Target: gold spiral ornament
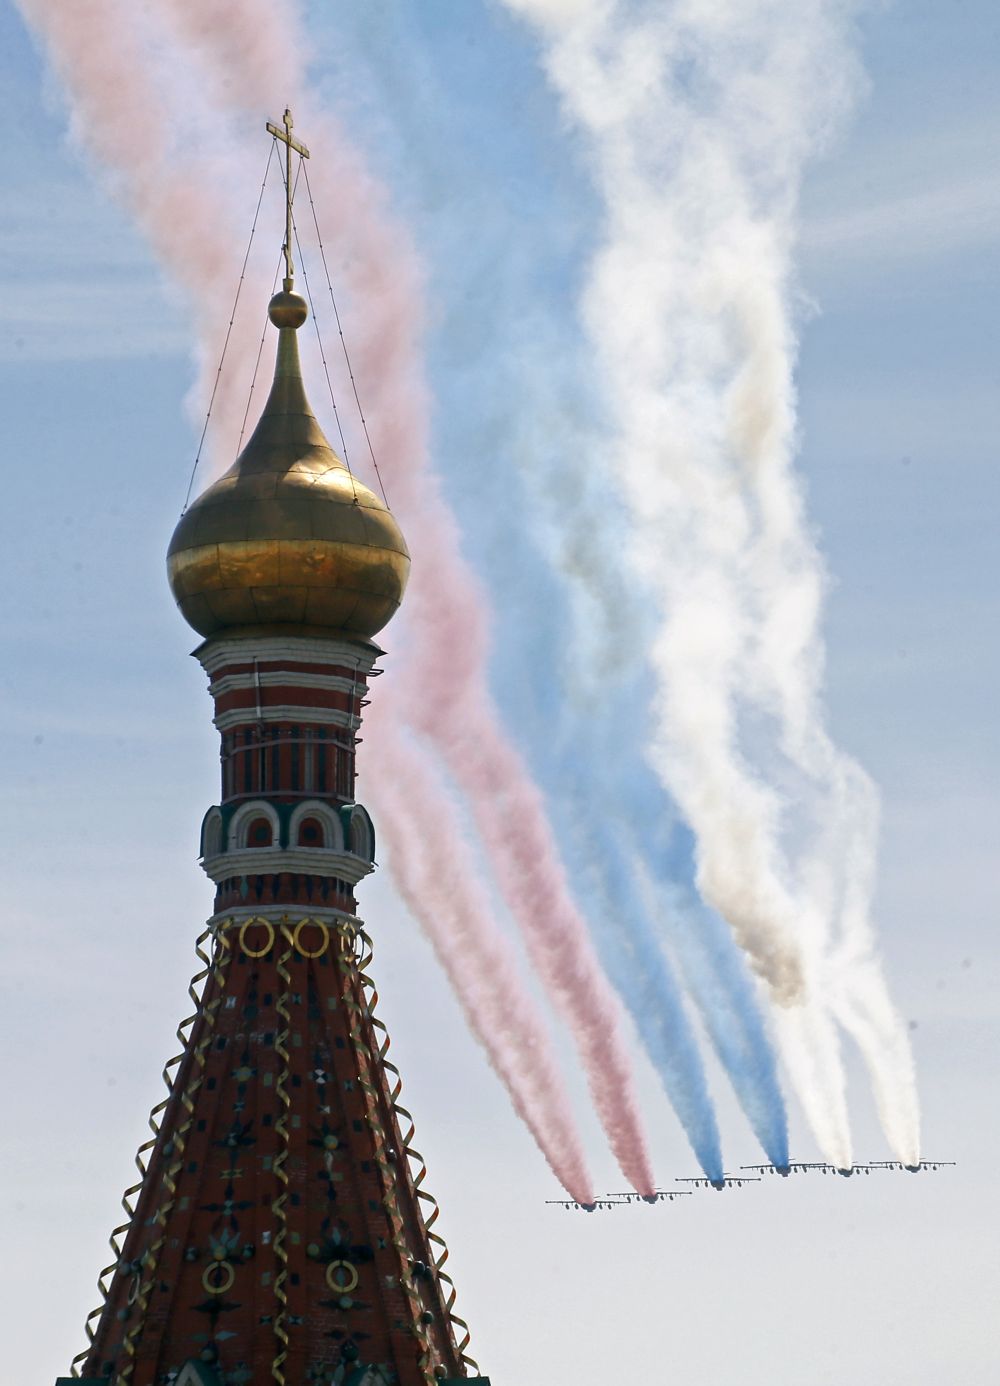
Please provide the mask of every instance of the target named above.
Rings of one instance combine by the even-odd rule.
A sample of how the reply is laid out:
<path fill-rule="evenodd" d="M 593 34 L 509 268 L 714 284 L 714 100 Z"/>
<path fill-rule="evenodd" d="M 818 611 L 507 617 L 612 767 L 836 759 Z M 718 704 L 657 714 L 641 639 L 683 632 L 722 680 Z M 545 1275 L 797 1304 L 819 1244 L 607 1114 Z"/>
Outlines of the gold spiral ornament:
<path fill-rule="evenodd" d="M 284 1244 L 287 1238 L 288 1162 L 290 1139 L 289 1120 L 291 1100 L 288 1090 L 290 1071 L 290 1057 L 288 1047 L 290 1024 L 289 1000 L 291 976 L 287 966 L 294 950 L 293 935 L 285 919 L 280 926 L 285 946 L 277 961 L 277 971 L 282 984 L 275 1007 L 281 1019 L 281 1027 L 275 1037 L 275 1049 L 281 1062 L 276 1085 L 276 1092 L 281 1108 L 274 1128 L 282 1146 L 273 1164 L 273 1172 L 282 1187 L 271 1208 L 279 1225 L 273 1248 L 279 1266 L 273 1290 L 279 1307 L 274 1322 L 274 1332 L 278 1342 L 278 1349 L 272 1362 L 272 1380 L 281 1386 L 285 1384 L 284 1364 L 288 1355 L 287 1307 L 288 1303 L 286 1288 L 288 1255 Z"/>
<path fill-rule="evenodd" d="M 364 1022 L 371 1015 L 363 1003 L 365 999 L 358 958 L 352 949 L 350 957 L 342 957 L 340 965 L 344 978 L 342 994 L 349 1025 L 351 1043 L 357 1054 L 359 1083 L 366 1099 L 368 1125 L 374 1141 L 374 1155 L 381 1177 L 384 1207 L 389 1219 L 392 1243 L 401 1264 L 400 1288 L 404 1291 L 410 1312 L 410 1329 L 420 1348 L 419 1369 L 425 1386 L 436 1386 L 437 1378 L 432 1361 L 432 1351 L 429 1333 L 423 1318 L 423 1307 L 420 1295 L 408 1273 L 410 1256 L 405 1236 L 405 1226 L 397 1193 L 397 1175 L 388 1156 L 388 1141 L 379 1113 L 379 1070 L 369 1045 Z"/>
<path fill-rule="evenodd" d="M 426 1175 L 426 1166 L 422 1154 L 411 1144 L 416 1130 L 412 1116 L 398 1101 L 402 1088 L 402 1080 L 397 1068 L 387 1057 L 391 1042 L 386 1027 L 376 1014 L 378 994 L 373 980 L 366 971 L 373 958 L 373 942 L 359 921 L 356 935 L 359 946 L 358 974 L 366 1001 L 366 1012 L 373 1030 L 379 1037 L 378 1057 L 385 1072 L 392 1075 L 393 1087 L 388 1096 L 391 1110 L 396 1119 L 406 1124 L 405 1134 L 401 1134 L 401 1146 L 418 1200 L 427 1207 L 425 1230 L 433 1253 L 432 1258 L 440 1288 L 446 1296 L 444 1304 L 454 1346 L 468 1374 L 480 1375 L 479 1364 L 466 1352 L 471 1338 L 468 1323 L 454 1311 L 456 1292 L 453 1280 L 444 1268 L 449 1256 L 447 1245 L 433 1227 L 441 1213 L 437 1201 L 423 1186 Z"/>
<path fill-rule="evenodd" d="M 339 944 L 339 951 L 342 957 L 348 957 L 353 956 L 358 932 L 358 927 L 355 920 L 344 918 L 338 918 L 336 922 L 336 928 Z"/>
<path fill-rule="evenodd" d="M 188 992 L 195 1011 L 179 1023 L 176 1033 L 181 1052 L 167 1060 L 162 1075 L 168 1095 L 153 1107 L 147 1122 L 153 1135 L 139 1149 L 134 1160 L 141 1176 L 138 1182 L 125 1191 L 121 1202 L 128 1220 L 111 1231 L 110 1245 L 116 1259 L 101 1271 L 97 1282 L 103 1303 L 88 1316 L 85 1326 L 89 1346 L 73 1359 L 72 1374 L 78 1377 L 80 1364 L 87 1362 L 95 1336 L 93 1321 L 100 1318 L 106 1306 L 114 1276 L 123 1257 L 123 1241 L 133 1225 L 135 1206 L 132 1201 L 142 1188 L 147 1169 L 145 1157 L 155 1147 L 160 1131 L 160 1119 L 174 1092 L 184 1058 L 188 1055 L 194 1027 L 200 1016 L 205 1030 L 194 1051 L 194 1072 L 179 1096 L 186 1115 L 173 1137 L 173 1159 L 162 1175 L 168 1194 L 154 1217 L 161 1232 L 143 1256 L 137 1291 L 127 1297 L 139 1312 L 126 1334 L 123 1345 L 126 1358 L 115 1378 L 116 1386 L 129 1386 L 134 1371 L 138 1337 L 142 1332 L 161 1251 L 165 1241 L 164 1227 L 176 1197 L 176 1176 L 182 1167 L 184 1150 L 193 1119 L 194 1098 L 203 1080 L 206 1057 L 225 985 L 228 960 L 233 956 L 224 931 L 208 928 L 196 939 L 195 952 L 203 967 L 190 981 Z M 202 946 L 210 937 L 213 941 L 212 955 L 205 953 Z"/>

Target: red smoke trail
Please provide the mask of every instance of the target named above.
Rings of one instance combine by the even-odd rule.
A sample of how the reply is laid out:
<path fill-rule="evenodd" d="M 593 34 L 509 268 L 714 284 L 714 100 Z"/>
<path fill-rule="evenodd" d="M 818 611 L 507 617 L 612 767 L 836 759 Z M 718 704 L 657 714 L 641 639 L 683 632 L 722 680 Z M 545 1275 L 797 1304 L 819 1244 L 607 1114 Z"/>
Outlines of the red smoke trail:
<path fill-rule="evenodd" d="M 331 199 L 324 221 L 337 229 L 336 252 L 348 262 L 340 275 L 365 308 L 366 329 L 357 361 L 379 422 L 376 444 L 392 483 L 394 501 L 419 548 L 410 600 L 427 649 L 406 701 L 415 707 L 426 698 L 433 707 L 438 685 L 460 679 L 454 653 L 465 651 L 464 700 L 476 703 L 476 728 L 452 743 L 452 751 L 476 736 L 509 783 L 487 786 L 479 774 L 468 777 L 472 792 L 505 790 L 504 803 L 528 811 L 539 859 L 530 873 L 542 889 L 530 918 L 537 922 L 532 950 L 562 1007 L 570 1010 L 600 1114 L 627 1176 L 643 1190 L 652 1186 L 615 1007 L 577 915 L 569 914 L 579 956 L 571 959 L 566 925 L 568 896 L 536 790 L 502 737 L 485 689 L 485 617 L 460 554 L 454 523 L 425 467 L 426 406 L 415 365 L 419 299 L 411 258 L 384 223 L 377 190 L 349 154 L 328 121 L 313 122 L 326 129 L 324 160 L 333 173 L 315 182 L 320 209 Z M 27 19 L 46 37 L 54 64 L 74 97 L 76 133 L 121 177 L 127 199 L 160 256 L 191 292 L 201 318 L 218 322 L 226 309 L 236 231 L 227 222 L 212 168 L 199 177 L 187 160 L 177 169 L 166 117 L 146 79 L 146 53 L 130 13 L 110 0 L 88 5 L 84 14 L 50 0 L 20 0 Z M 476 966 L 451 972 L 468 1015 L 483 1007 L 482 983 L 499 988 L 483 1015 L 499 1009 L 518 1022 L 480 1033 L 518 1108 L 537 1134 L 544 1121 L 543 1150 L 572 1191 L 588 1183 L 545 1041 L 508 960 L 497 974 L 503 947 L 470 874 L 466 873 L 464 898 L 479 904 L 460 922 L 481 931 L 474 948 L 457 949 Z M 443 909 L 431 919 L 429 906 L 413 895 L 419 878 L 407 819 L 426 822 L 449 810 L 435 782 L 413 761 L 407 794 L 395 788 L 396 766 L 384 761 L 382 808 L 394 833 L 404 888 L 442 950 L 456 947 L 454 912 Z M 233 72 L 232 32 L 255 20 L 244 4 L 222 37 L 227 75 Z M 538 944 L 550 903 L 557 947 Z M 220 179 L 233 165 L 229 152 L 213 171 Z M 534 1063 L 540 1070 L 524 1088 L 514 1089 Z M 509 853 L 499 871 L 510 892 Z M 256 352 L 253 340 L 243 339 L 247 360 Z M 490 809 L 480 801 L 476 816 L 482 824 Z M 515 903 L 523 910 L 532 902 L 514 893 Z"/>
<path fill-rule="evenodd" d="M 490 899 L 478 883 L 459 819 L 446 795 L 437 786 L 425 753 L 397 733 L 395 711 L 378 719 L 379 772 L 373 784 L 379 830 L 390 842 L 394 883 L 413 914 L 419 918 L 455 990 L 471 1030 L 487 1052 L 512 1101 L 560 1182 L 579 1202 L 593 1202 L 593 1189 L 562 1082 L 552 1056 L 549 1034 L 541 1012 L 523 986 L 513 950 L 493 924 Z"/>
<path fill-rule="evenodd" d="M 234 161 L 245 192 L 259 179 L 260 169 L 208 148 L 194 161 L 175 145 L 177 122 L 166 119 L 149 78 L 149 60 L 133 13 L 115 0 L 79 5 L 59 5 L 56 0 L 15 0 L 29 25 L 44 37 L 48 55 L 66 90 L 72 94 L 71 132 L 110 172 L 115 190 L 136 217 L 160 262 L 169 265 L 173 276 L 186 290 L 195 315 L 203 378 L 213 378 L 232 306 L 234 248 L 246 237 L 246 228 L 233 213 L 233 200 L 220 195 L 220 188 L 234 177 Z M 256 348 L 251 335 L 234 336 L 213 418 L 236 443 L 243 411 L 239 396 L 250 379 Z M 202 418 L 208 401 L 207 391 L 201 406 Z"/>
<path fill-rule="evenodd" d="M 599 964 L 585 923 L 574 905 L 538 789 L 504 734 L 488 689 L 486 613 L 472 573 L 462 557 L 455 522 L 428 467 L 427 403 L 419 371 L 421 328 L 419 278 L 409 246 L 390 224 L 379 189 L 365 173 L 336 125 L 297 96 L 301 127 L 324 153 L 311 180 L 321 227 L 331 227 L 330 249 L 341 264 L 337 276 L 359 308 L 350 339 L 382 474 L 415 554 L 406 606 L 421 637 L 406 670 L 408 688 L 396 709 L 435 742 L 469 801 L 503 893 L 522 930 L 532 960 L 575 1038 L 598 1114 L 623 1173 L 637 1189 L 650 1190 L 655 1184 L 639 1119 L 628 1050 L 621 1029 L 619 1004 Z M 309 50 L 295 26 L 293 8 L 250 0 L 161 0 L 187 43 L 193 43 L 219 80 L 231 83 L 221 95 L 231 106 L 279 108 L 289 92 L 306 89 L 296 56 Z"/>

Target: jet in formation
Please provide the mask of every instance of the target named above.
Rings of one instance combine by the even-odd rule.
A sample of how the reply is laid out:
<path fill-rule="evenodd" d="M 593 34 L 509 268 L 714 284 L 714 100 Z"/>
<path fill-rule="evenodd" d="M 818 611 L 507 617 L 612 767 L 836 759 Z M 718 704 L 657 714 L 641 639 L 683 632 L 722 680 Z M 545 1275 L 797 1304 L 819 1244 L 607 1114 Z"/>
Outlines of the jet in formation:
<path fill-rule="evenodd" d="M 632 1191 L 605 1194 L 588 1203 L 570 1199 L 546 1200 L 546 1204 L 588 1212 L 610 1209 L 636 1203 L 671 1202 L 678 1198 L 691 1195 L 694 1188 L 711 1188 L 718 1190 L 735 1187 L 739 1188 L 750 1182 L 760 1182 L 764 1174 L 786 1177 L 792 1174 L 818 1172 L 824 1175 L 833 1174 L 848 1177 L 858 1174 L 870 1175 L 873 1170 L 891 1170 L 915 1173 L 924 1170 L 933 1171 L 956 1165 L 954 1161 L 921 1161 L 915 1164 L 889 1160 L 870 1162 L 843 1167 L 828 1162 L 792 1161 L 785 1165 L 766 1163 L 740 1167 L 740 1173 L 736 1175 L 724 1174 L 721 1179 L 714 1180 L 707 1176 L 679 1178 L 678 1183 L 691 1185 L 691 1189 L 657 1189 L 647 1195 Z"/>
<path fill-rule="evenodd" d="M 935 1172 L 942 1167 L 955 1167 L 956 1161 L 932 1161 L 922 1160 L 915 1164 L 908 1164 L 897 1161 L 887 1161 L 871 1162 L 867 1168 L 874 1169 L 882 1169 L 904 1171 L 915 1173 L 925 1170 Z"/>
<path fill-rule="evenodd" d="M 936 1171 L 943 1166 L 954 1166 L 955 1162 L 949 1161 L 929 1161 L 923 1160 L 914 1165 L 898 1161 L 876 1161 L 842 1167 L 826 1162 L 813 1162 L 793 1161 L 786 1165 L 763 1164 L 757 1165 L 741 1166 L 741 1170 L 751 1171 L 760 1174 L 776 1174 L 785 1177 L 793 1173 L 807 1173 L 816 1171 L 825 1175 L 833 1173 L 845 1177 L 850 1177 L 856 1173 L 870 1174 L 872 1170 L 890 1170 L 907 1171 L 913 1173 L 923 1170 Z"/>
<path fill-rule="evenodd" d="M 560 1200 L 546 1200 L 546 1204 L 589 1212 L 622 1206 L 633 1203 L 641 1203 L 654 1204 L 658 1202 L 671 1202 L 683 1196 L 690 1196 L 690 1190 L 662 1190 L 658 1189 L 647 1195 L 632 1191 L 602 1195 L 593 1202 L 588 1203 L 570 1199 Z"/>
<path fill-rule="evenodd" d="M 677 1182 L 690 1184 L 695 1188 L 706 1188 L 710 1187 L 718 1191 L 732 1187 L 741 1187 L 750 1182 L 761 1182 L 758 1176 L 745 1174 L 735 1175 L 724 1174 L 720 1179 L 712 1179 L 706 1176 L 680 1178 Z"/>

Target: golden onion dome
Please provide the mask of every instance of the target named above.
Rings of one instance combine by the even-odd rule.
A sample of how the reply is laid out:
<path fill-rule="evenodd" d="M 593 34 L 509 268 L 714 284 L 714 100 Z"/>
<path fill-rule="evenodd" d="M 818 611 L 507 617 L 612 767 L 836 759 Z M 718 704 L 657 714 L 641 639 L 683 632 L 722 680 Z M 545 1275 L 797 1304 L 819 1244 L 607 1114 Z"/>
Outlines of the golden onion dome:
<path fill-rule="evenodd" d="M 274 382 L 255 431 L 233 466 L 186 510 L 175 529 L 168 550 L 168 577 L 175 598 L 188 624 L 206 638 L 224 631 L 264 626 L 336 632 L 373 637 L 397 611 L 407 581 L 410 559 L 402 533 L 387 506 L 351 474 L 325 438 L 305 397 L 295 334 L 308 315 L 305 300 L 287 289 L 272 298 L 268 315 L 279 331 Z"/>

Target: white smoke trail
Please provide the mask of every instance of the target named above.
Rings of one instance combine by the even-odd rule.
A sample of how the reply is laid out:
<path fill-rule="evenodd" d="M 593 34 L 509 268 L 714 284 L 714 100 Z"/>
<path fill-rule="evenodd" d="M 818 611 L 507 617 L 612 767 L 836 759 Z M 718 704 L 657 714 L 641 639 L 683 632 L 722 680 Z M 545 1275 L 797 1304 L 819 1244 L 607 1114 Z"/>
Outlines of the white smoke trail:
<path fill-rule="evenodd" d="M 795 422 L 791 252 L 801 171 L 849 103 L 856 72 L 847 41 L 854 6 L 845 0 L 680 0 L 668 6 L 621 0 L 507 0 L 545 39 L 545 67 L 570 119 L 582 133 L 606 211 L 606 230 L 583 296 L 583 314 L 617 410 L 619 431 L 614 460 L 632 505 L 638 566 L 662 598 L 662 621 L 651 652 L 657 678 L 654 765 L 696 833 L 699 888 L 724 916 L 785 1012 L 778 1020 L 786 1061 L 819 1142 L 836 1163 L 849 1163 L 850 1139 L 834 1014 L 859 1044 L 871 1071 L 886 1134 L 900 1158 L 919 1158 L 917 1103 L 908 1041 L 874 958 L 870 909 L 875 833 L 874 791 L 858 767 L 834 747 L 825 729 L 821 697 L 823 650 L 818 628 L 824 579 L 792 468 Z"/>

